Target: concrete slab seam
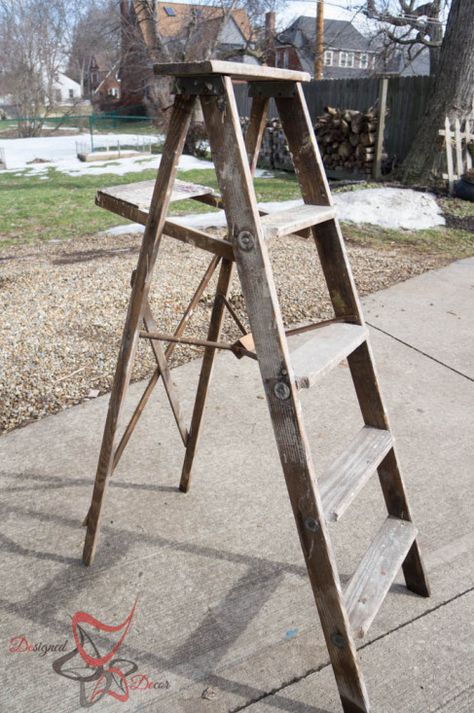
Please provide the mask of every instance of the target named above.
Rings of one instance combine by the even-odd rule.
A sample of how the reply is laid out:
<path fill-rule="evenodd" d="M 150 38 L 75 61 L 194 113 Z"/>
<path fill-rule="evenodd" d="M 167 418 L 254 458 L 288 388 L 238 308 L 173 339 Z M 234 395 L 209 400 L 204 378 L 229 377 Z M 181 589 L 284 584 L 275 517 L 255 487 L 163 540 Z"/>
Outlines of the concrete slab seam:
<path fill-rule="evenodd" d="M 474 586 L 442 602 L 411 619 L 404 622 L 356 648 L 359 652 L 378 642 L 390 635 L 397 632 L 435 612 L 444 607 L 473 592 L 474 592 Z M 296 676 L 292 679 L 262 694 L 262 695 L 250 700 L 243 704 L 229 710 L 228 713 L 238 713 L 263 700 L 274 695 L 307 678 L 311 675 L 318 673 L 329 666 L 331 662 L 327 661 L 317 667 L 312 668 L 299 676 Z"/>
<path fill-rule="evenodd" d="M 383 329 L 372 324 L 373 323 L 366 322 L 367 325 L 373 329 L 378 331 L 407 347 L 428 358 L 433 361 L 457 374 L 466 379 L 474 383 L 474 378 L 464 373 L 445 363 L 433 356 L 429 354 L 409 343 L 399 338 Z"/>

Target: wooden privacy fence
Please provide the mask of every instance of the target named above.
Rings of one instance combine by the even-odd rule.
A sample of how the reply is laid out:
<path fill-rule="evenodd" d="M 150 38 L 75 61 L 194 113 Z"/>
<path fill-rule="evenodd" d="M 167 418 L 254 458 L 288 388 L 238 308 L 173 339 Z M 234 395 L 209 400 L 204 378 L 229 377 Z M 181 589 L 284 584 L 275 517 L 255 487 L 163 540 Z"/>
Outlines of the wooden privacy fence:
<path fill-rule="evenodd" d="M 444 129 L 440 130 L 439 134 L 445 137 L 447 174 L 443 174 L 443 178 L 448 180 L 449 192 L 453 192 L 454 181 L 458 179 L 467 171 L 473 168 L 473 161 L 472 152 L 474 144 L 474 117 L 465 120 L 463 128 L 458 117 L 454 121 L 453 129 L 449 117 L 446 116 Z"/>
<path fill-rule="evenodd" d="M 387 92 L 387 116 L 384 135 L 384 151 L 392 162 L 400 164 L 405 157 L 422 119 L 431 86 L 432 78 L 428 76 L 402 77 L 389 77 Z M 303 86 L 311 118 L 313 122 L 324 113 L 324 107 L 328 106 L 365 112 L 378 102 L 381 83 L 378 77 L 312 81 Z M 241 116 L 250 116 L 250 100 L 245 84 L 235 87 L 239 112 Z M 268 117 L 273 118 L 277 116 L 275 103 L 271 99 Z"/>

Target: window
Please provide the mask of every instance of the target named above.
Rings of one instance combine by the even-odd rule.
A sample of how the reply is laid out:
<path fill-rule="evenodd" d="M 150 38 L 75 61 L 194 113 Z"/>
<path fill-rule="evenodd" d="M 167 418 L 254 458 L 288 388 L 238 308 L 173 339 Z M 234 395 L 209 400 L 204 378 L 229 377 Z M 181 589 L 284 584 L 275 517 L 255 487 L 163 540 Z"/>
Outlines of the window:
<path fill-rule="evenodd" d="M 354 68 L 354 52 L 341 51 L 339 54 L 339 67 L 346 68 Z"/>
<path fill-rule="evenodd" d="M 331 50 L 326 50 L 324 53 L 324 65 L 327 66 L 333 66 L 333 51 Z"/>
<path fill-rule="evenodd" d="M 118 90 L 116 87 L 112 87 L 108 89 L 108 96 L 115 98 L 119 97 L 118 96 Z"/>
<path fill-rule="evenodd" d="M 72 99 L 74 98 L 74 91 L 73 89 L 69 89 L 69 98 Z"/>
<path fill-rule="evenodd" d="M 284 68 L 288 68 L 289 64 L 289 50 L 287 49 L 286 48 L 283 52 L 283 60 L 282 65 Z"/>
<path fill-rule="evenodd" d="M 167 6 L 164 9 L 167 16 L 172 17 L 174 17 L 176 14 L 174 8 Z"/>
<path fill-rule="evenodd" d="M 369 65 L 369 58 L 368 54 L 364 53 L 363 52 L 360 56 L 359 64 L 361 69 L 367 69 Z"/>

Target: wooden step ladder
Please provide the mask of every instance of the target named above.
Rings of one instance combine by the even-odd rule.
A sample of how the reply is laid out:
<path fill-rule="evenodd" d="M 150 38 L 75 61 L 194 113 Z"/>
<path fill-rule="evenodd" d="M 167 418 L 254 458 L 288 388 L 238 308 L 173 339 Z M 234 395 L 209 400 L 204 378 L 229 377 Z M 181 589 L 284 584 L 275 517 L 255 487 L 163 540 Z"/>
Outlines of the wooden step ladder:
<path fill-rule="evenodd" d="M 156 65 L 157 74 L 175 76 L 176 94 L 163 154 L 156 181 L 101 190 L 96 203 L 146 226 L 134 279 L 107 417 L 87 525 L 83 561 L 90 566 L 94 557 L 105 487 L 159 378 L 163 381 L 186 450 L 180 485 L 181 491 L 188 491 L 216 349 L 230 349 L 238 356 L 257 358 L 298 532 L 344 712 L 365 713 L 371 708 L 357 658 L 355 640 L 367 631 L 401 567 L 407 587 L 421 596 L 429 596 L 429 589 L 380 391 L 363 316 L 301 85 L 310 78 L 305 73 L 219 61 L 193 63 Z M 267 240 L 295 233 L 314 238 L 336 317 L 316 327 L 310 340 L 290 354 L 288 340 L 298 329 L 285 332 L 267 249 Z M 304 426 L 298 390 L 310 388 L 343 359 L 347 359 L 365 425 L 318 483 Z M 174 335 L 159 333 L 147 297 L 162 235 L 188 242 L 214 255 Z M 262 139 L 270 96 L 274 97 L 295 167 L 305 206 L 269 214 L 259 211 L 252 180 Z M 389 514 L 343 593 L 326 522 L 338 520 L 376 470 Z M 200 99 L 221 195 L 206 188 L 174 180 L 196 98 Z M 205 349 L 190 429 L 183 422 L 175 387 L 170 377 L 168 359 L 178 343 L 201 344 Z M 139 338 L 149 340 L 158 364 L 120 441 L 116 444 L 117 429 Z M 190 198 L 225 210 L 229 234 L 225 240 L 167 218 L 170 201 Z M 193 311 L 219 264 L 219 274 L 207 339 L 187 339 L 182 336 Z M 231 79 L 246 80 L 253 100 L 249 125 L 244 142 Z M 227 299 L 234 263 L 237 267 L 252 334 L 246 331 Z M 242 338 L 232 345 L 219 342 L 225 311 L 229 311 L 242 329 Z"/>

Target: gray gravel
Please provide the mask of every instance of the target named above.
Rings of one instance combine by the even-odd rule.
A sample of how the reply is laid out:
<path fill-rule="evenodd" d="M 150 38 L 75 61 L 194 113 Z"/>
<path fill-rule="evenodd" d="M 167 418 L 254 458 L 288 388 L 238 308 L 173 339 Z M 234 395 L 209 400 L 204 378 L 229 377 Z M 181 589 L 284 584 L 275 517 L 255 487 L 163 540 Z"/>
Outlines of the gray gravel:
<path fill-rule="evenodd" d="M 48 243 L 4 249 L 0 254 L 0 430 L 7 431 L 110 390 L 129 293 L 130 274 L 136 263 L 139 243 L 137 235 L 87 237 L 73 242 Z M 285 323 L 293 324 L 332 316 L 315 249 L 311 243 L 297 238 L 286 238 L 271 245 L 271 256 Z M 164 239 L 158 268 L 155 274 L 151 300 L 156 320 L 163 331 L 173 331 L 211 256 L 172 239 Z M 378 249 L 349 245 L 349 253 L 360 294 L 373 292 L 442 264 L 443 260 L 437 256 L 416 253 L 397 247 Z M 210 313 L 214 279 L 196 311 L 188 332 L 204 338 Z M 142 378 L 151 373 L 154 363 L 149 347 L 142 342 L 132 379 Z M 175 350 L 172 365 L 181 364 L 202 354 L 202 349 L 180 346 Z M 230 299 L 239 313 L 243 314 L 243 302 L 238 282 L 234 280 Z M 230 317 L 226 323 L 224 337 L 235 340 L 238 334 Z"/>

